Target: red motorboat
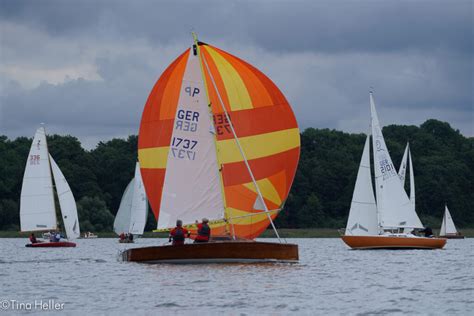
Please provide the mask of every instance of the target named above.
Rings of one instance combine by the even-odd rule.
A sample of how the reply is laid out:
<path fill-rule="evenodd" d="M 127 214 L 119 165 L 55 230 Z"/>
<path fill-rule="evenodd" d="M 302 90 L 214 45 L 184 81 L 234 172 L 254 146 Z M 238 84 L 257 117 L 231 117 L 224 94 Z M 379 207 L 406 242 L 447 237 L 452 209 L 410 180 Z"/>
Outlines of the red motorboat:
<path fill-rule="evenodd" d="M 41 248 L 46 247 L 46 248 L 51 247 L 76 247 L 76 243 L 65 241 L 62 241 L 58 242 L 39 242 L 31 244 L 26 244 L 25 247 Z"/>

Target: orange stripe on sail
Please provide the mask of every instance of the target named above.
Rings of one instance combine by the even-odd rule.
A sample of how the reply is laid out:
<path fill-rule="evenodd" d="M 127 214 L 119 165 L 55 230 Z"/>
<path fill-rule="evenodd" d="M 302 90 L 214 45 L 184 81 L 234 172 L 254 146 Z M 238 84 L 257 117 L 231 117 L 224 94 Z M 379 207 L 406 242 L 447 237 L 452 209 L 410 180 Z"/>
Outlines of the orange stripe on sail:
<path fill-rule="evenodd" d="M 162 191 L 164 182 L 165 174 L 165 169 L 152 169 L 140 168 L 143 181 L 145 184 L 146 194 L 148 198 L 154 215 L 158 220 L 161 201 Z"/>

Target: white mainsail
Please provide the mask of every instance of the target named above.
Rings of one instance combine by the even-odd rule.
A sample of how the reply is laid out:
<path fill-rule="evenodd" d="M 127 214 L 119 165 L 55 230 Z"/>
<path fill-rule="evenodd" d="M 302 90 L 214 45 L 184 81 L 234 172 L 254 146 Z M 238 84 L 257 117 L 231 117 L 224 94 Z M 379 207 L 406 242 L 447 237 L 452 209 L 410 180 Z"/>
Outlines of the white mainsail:
<path fill-rule="evenodd" d="M 410 200 L 413 212 L 416 214 L 415 197 L 415 187 L 414 174 L 412 158 L 411 154 L 411 150 L 409 150 L 409 161 L 410 181 Z"/>
<path fill-rule="evenodd" d="M 347 224 L 345 232 L 346 235 L 378 235 L 377 211 L 375 199 L 372 186 L 372 182 L 370 164 L 370 135 L 368 135 L 364 147 L 362 157 L 360 163 L 354 190 Z"/>
<path fill-rule="evenodd" d="M 181 219 L 184 224 L 192 224 L 197 220 L 206 217 L 211 219 L 224 219 L 224 206 L 214 138 L 214 129 L 210 115 L 202 76 L 202 72 L 198 56 L 190 53 L 183 79 L 167 163 L 158 223 L 158 229 L 174 227 L 177 219 Z"/>
<path fill-rule="evenodd" d="M 63 221 L 66 234 L 68 239 L 75 239 L 80 237 L 80 230 L 78 217 L 76 203 L 73 195 L 68 183 L 65 178 L 63 174 L 51 155 L 49 156 L 56 189 Z"/>
<path fill-rule="evenodd" d="M 144 229 L 146 224 L 148 212 L 147 211 L 147 200 L 145 190 L 140 171 L 140 167 L 138 161 L 136 164 L 134 181 L 133 186 L 133 196 L 131 206 L 131 212 L 130 221 L 129 232 L 136 235 L 143 235 Z"/>
<path fill-rule="evenodd" d="M 445 211 L 440 231 L 440 236 L 444 236 L 448 235 L 457 234 L 457 230 L 455 226 L 447 205 L 445 207 Z"/>
<path fill-rule="evenodd" d="M 45 131 L 44 127 L 37 128 L 37 130 L 30 149 L 23 179 L 20 203 L 20 217 L 21 231 L 38 231 L 56 229 L 57 225 L 51 171 Z"/>
<path fill-rule="evenodd" d="M 129 232 L 132 207 L 133 191 L 134 187 L 135 179 L 132 179 L 127 186 L 121 200 L 120 206 L 115 218 L 113 228 L 115 233 L 118 235 Z"/>
<path fill-rule="evenodd" d="M 399 177 L 403 187 L 404 187 L 405 183 L 406 171 L 407 167 L 407 163 L 409 144 L 407 143 L 402 159 L 398 173 Z"/>
<path fill-rule="evenodd" d="M 407 227 L 414 228 L 423 228 L 422 224 L 413 208 L 409 199 L 401 183 L 390 156 L 382 134 L 381 128 L 376 111 L 372 93 L 370 93 L 372 135 L 374 160 L 375 180 L 377 203 L 377 207 L 379 216 L 380 226 L 387 228 Z"/>

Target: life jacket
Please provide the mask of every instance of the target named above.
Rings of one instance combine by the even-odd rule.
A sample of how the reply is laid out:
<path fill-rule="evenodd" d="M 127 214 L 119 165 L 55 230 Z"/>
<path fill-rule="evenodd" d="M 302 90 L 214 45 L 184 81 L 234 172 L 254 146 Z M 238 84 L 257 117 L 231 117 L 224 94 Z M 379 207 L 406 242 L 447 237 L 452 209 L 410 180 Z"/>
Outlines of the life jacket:
<path fill-rule="evenodd" d="M 184 230 L 180 227 L 176 227 L 172 236 L 174 241 L 176 241 L 180 242 L 185 240 L 185 235 Z"/>
<path fill-rule="evenodd" d="M 209 226 L 210 225 L 204 224 L 200 224 L 198 230 L 198 235 L 196 239 L 199 240 L 209 240 L 210 234 L 211 234 L 211 230 Z"/>

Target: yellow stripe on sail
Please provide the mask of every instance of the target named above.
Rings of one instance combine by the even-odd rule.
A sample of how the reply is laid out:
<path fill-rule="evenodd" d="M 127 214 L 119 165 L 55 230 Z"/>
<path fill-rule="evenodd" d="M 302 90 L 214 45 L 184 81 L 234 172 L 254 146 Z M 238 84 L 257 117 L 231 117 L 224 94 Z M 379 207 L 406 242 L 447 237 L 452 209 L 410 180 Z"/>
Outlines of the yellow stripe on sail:
<path fill-rule="evenodd" d="M 166 168 L 169 150 L 169 147 L 156 147 L 152 148 L 138 149 L 138 156 L 141 168 L 150 168 L 155 169 L 159 168 L 163 169 Z"/>
<path fill-rule="evenodd" d="M 289 129 L 257 135 L 238 138 L 245 153 L 247 159 L 250 160 L 269 156 L 299 147 L 299 128 L 292 128 L 294 129 Z M 222 140 L 217 142 L 220 159 L 220 164 L 239 162 L 244 160 L 239 150 L 235 140 L 233 139 Z"/>
<path fill-rule="evenodd" d="M 223 57 L 220 54 L 210 47 L 205 47 L 211 56 L 218 69 L 225 86 L 226 91 L 230 105 L 232 111 L 248 109 L 253 109 L 251 98 L 245 85 L 242 79 L 239 74 L 231 64 Z"/>
<path fill-rule="evenodd" d="M 257 181 L 257 184 L 264 198 L 268 200 L 277 205 L 281 205 L 282 202 L 278 193 L 274 186 L 269 179 L 265 178 Z M 244 184 L 245 187 L 254 192 L 257 193 L 255 186 L 253 182 L 248 183 Z"/>
<path fill-rule="evenodd" d="M 239 225 L 248 225 L 255 224 L 264 220 L 268 220 L 267 212 L 255 213 L 248 212 L 233 208 L 228 207 L 230 208 L 226 208 L 226 211 L 229 216 L 229 220 L 232 224 Z M 272 215 L 279 212 L 279 210 L 270 210 L 268 214 Z"/>

